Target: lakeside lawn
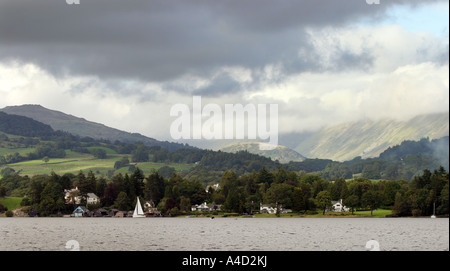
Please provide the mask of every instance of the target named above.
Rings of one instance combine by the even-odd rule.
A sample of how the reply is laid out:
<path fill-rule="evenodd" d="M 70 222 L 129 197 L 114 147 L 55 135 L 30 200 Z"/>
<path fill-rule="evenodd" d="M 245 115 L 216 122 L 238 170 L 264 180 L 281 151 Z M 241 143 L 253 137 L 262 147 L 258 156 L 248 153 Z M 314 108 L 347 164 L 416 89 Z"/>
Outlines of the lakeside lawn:
<path fill-rule="evenodd" d="M 24 197 L 7 197 L 3 198 L 0 198 L 0 204 L 4 206 L 9 210 L 13 210 L 21 207 L 20 204 L 23 198 Z"/>
<path fill-rule="evenodd" d="M 316 214 L 308 214 L 288 213 L 280 215 L 281 218 L 331 218 L 346 217 L 348 218 L 353 217 L 357 218 L 358 217 L 368 217 L 379 218 L 384 217 L 393 213 L 392 210 L 384 209 L 378 209 L 373 211 L 373 216 L 371 216 L 370 211 L 355 211 L 353 216 L 351 212 L 326 212 L 324 216 L 321 211 Z M 196 217 L 245 217 L 266 218 L 277 218 L 276 214 L 256 214 L 252 216 L 246 215 L 242 215 L 235 213 L 223 213 L 219 212 L 218 214 L 214 215 L 208 213 L 196 214 L 192 214 L 189 216 Z"/>
<path fill-rule="evenodd" d="M 375 217 L 373 218 L 380 217 L 385 217 L 386 215 L 390 215 L 393 213 L 392 210 L 384 209 L 378 209 L 373 211 L 373 215 L 371 216 L 371 212 L 369 211 L 355 211 L 353 216 L 351 212 L 341 212 L 343 213 L 335 212 L 326 212 L 324 216 L 321 211 L 316 214 L 313 214 L 301 215 L 297 213 L 293 213 L 281 214 L 280 217 L 334 217 Z M 274 214 L 256 214 L 255 217 L 276 217 L 276 215 Z"/>
<path fill-rule="evenodd" d="M 393 213 L 393 211 L 389 209 L 377 209 L 373 211 L 373 216 L 371 217 L 384 217 L 387 215 L 392 215 Z M 370 217 L 371 216 L 371 212 L 369 211 L 355 211 L 354 214 L 360 216 L 366 217 Z"/>

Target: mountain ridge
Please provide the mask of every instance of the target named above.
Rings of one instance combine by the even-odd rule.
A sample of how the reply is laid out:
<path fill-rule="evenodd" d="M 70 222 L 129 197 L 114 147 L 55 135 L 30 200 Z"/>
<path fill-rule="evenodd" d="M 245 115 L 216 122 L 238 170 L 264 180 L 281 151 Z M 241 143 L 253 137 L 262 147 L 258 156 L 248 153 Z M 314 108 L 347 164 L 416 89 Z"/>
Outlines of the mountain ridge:
<path fill-rule="evenodd" d="M 236 152 L 245 150 L 251 153 L 261 155 L 272 159 L 273 161 L 277 160 L 283 164 L 291 162 L 289 161 L 299 162 L 304 161 L 306 158 L 297 152 L 285 146 L 279 145 L 278 144 L 274 150 L 260 150 L 259 146 L 264 143 L 256 142 L 236 142 L 238 143 L 233 143 L 223 147 L 219 150 L 226 152 L 234 153 Z"/>
<path fill-rule="evenodd" d="M 420 115 L 405 121 L 401 121 L 390 119 L 385 119 L 376 121 L 366 120 L 355 122 L 350 122 L 324 128 L 307 136 L 293 149 L 305 156 L 311 158 L 323 158 L 332 159 L 336 161 L 345 161 L 360 156 L 364 159 L 376 157 L 382 153 L 387 148 L 400 144 L 406 140 L 419 140 L 423 138 L 437 139 L 449 135 L 449 117 L 448 112 L 444 113 L 440 113 Z"/>
<path fill-rule="evenodd" d="M 90 137 L 96 139 L 104 139 L 113 141 L 118 140 L 125 143 L 132 143 L 141 142 L 147 145 L 153 145 L 165 147 L 171 150 L 186 147 L 191 147 L 184 144 L 157 140 L 137 133 L 131 133 L 107 126 L 103 124 L 94 122 L 62 112 L 46 108 L 40 105 L 32 104 L 25 104 L 27 105 L 12 106 L 8 106 L 0 110 L 0 111 L 5 113 L 27 117 L 48 125 L 52 127 L 56 131 L 63 131 L 72 134 L 84 137 Z"/>
<path fill-rule="evenodd" d="M 280 135 L 280 145 L 287 149 L 277 149 L 278 154 L 259 153 L 250 142 L 232 142 L 233 147 L 222 145 L 222 150 L 233 152 L 245 149 L 253 153 L 259 154 L 284 163 L 291 161 L 298 161 L 305 158 L 331 159 L 335 161 L 347 161 L 356 157 L 369 158 L 377 157 L 388 148 L 400 144 L 406 140 L 419 140 L 423 138 L 434 139 L 449 135 L 449 112 L 423 115 L 419 115 L 406 121 L 401 121 L 390 119 L 376 120 L 365 120 L 338 124 L 334 126 L 326 127 L 318 131 L 305 134 L 289 135 L 289 142 L 281 141 L 284 135 Z M 150 146 L 160 146 L 172 150 L 185 147 L 193 147 L 186 144 L 173 142 L 161 141 L 135 133 L 126 132 L 65 113 L 45 108 L 40 105 L 29 105 L 8 106 L 0 110 L 8 114 L 24 116 L 51 126 L 56 131 L 64 131 L 75 135 L 97 139 L 118 140 L 125 143 L 132 143 L 141 142 Z"/>

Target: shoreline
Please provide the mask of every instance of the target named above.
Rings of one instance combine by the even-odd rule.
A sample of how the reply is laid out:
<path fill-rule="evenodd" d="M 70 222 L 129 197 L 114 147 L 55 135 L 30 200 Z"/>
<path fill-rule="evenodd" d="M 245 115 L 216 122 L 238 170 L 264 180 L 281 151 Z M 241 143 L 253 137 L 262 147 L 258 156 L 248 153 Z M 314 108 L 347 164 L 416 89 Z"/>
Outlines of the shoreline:
<path fill-rule="evenodd" d="M 275 215 L 266 215 L 258 216 L 260 215 L 250 216 L 222 216 L 218 215 L 214 216 L 200 215 L 180 215 L 171 217 L 167 216 L 155 217 L 144 217 L 149 219 L 158 218 L 174 219 L 177 218 L 205 218 L 213 220 L 217 218 L 232 219 L 242 219 L 257 218 L 280 219 L 303 218 L 307 219 L 312 218 L 370 218 L 390 218 L 394 219 L 409 218 L 416 218 L 421 219 L 425 218 L 429 219 L 449 219 L 449 216 L 437 216 L 434 218 L 429 217 L 431 216 L 383 216 L 349 215 L 305 215 L 307 216 L 300 215 L 296 215 L 282 216 L 278 217 Z M 64 215 L 65 216 L 38 216 L 34 217 L 26 216 L 18 216 L 8 217 L 4 214 L 0 214 L 0 219 L 5 218 L 72 218 L 77 219 L 81 218 L 85 219 L 94 218 L 117 219 L 130 219 L 134 217 L 110 217 L 106 216 L 102 217 L 76 217 Z"/>

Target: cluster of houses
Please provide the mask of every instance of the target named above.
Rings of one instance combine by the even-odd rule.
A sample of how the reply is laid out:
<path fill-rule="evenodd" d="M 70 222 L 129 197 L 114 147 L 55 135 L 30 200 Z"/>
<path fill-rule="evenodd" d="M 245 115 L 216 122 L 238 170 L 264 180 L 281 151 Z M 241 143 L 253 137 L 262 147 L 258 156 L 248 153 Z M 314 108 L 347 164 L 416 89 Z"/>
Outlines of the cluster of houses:
<path fill-rule="evenodd" d="M 102 208 L 91 211 L 86 207 L 84 206 L 78 206 L 73 212 L 71 216 L 76 217 L 129 217 L 133 217 L 133 211 L 121 211 L 117 209 L 113 209 L 107 210 Z M 150 217 L 155 216 L 160 216 L 161 212 L 155 208 L 149 208 L 148 213 L 147 211 L 146 216 Z"/>
<path fill-rule="evenodd" d="M 205 212 L 216 211 L 220 211 L 222 206 L 222 205 L 211 204 L 207 204 L 206 202 L 203 203 L 198 205 L 194 205 L 191 207 L 191 211 L 198 211 Z M 351 210 L 350 209 L 344 206 L 342 200 L 342 199 L 338 201 L 332 201 L 332 207 L 326 211 L 330 212 L 348 212 Z M 276 214 L 277 212 L 277 207 L 271 206 L 273 205 L 264 204 L 260 204 L 259 213 L 262 214 Z M 283 214 L 292 212 L 292 210 L 291 209 L 287 209 L 280 206 L 280 213 Z M 254 211 L 254 213 L 258 213 L 258 211 Z"/>
<path fill-rule="evenodd" d="M 65 190 L 65 200 L 66 204 L 80 204 L 81 202 L 81 194 L 79 193 L 78 186 L 74 188 L 69 190 Z M 100 202 L 100 198 L 96 195 L 93 193 L 87 193 L 86 202 L 87 205 L 92 205 L 99 204 Z"/>
<path fill-rule="evenodd" d="M 262 214 L 276 214 L 277 212 L 277 207 L 273 207 L 272 205 L 261 204 L 260 207 L 260 211 L 258 211 Z M 282 214 L 292 212 L 292 210 L 290 209 L 284 209 L 281 205 L 280 207 L 280 213 Z"/>
<path fill-rule="evenodd" d="M 89 206 L 99 206 L 96 204 L 100 204 L 100 198 L 93 193 L 87 193 L 86 200 L 86 206 L 78 206 L 73 212 L 70 216 L 75 217 L 133 217 L 133 211 L 122 211 L 117 209 L 113 209 L 107 210 L 103 208 L 99 208 L 91 211 L 89 210 Z M 69 190 L 65 190 L 65 200 L 66 204 L 81 204 L 81 196 L 77 187 L 74 188 Z M 161 212 L 155 207 L 153 201 L 149 201 L 144 203 L 144 207 L 147 211 L 146 216 L 161 216 Z"/>
<path fill-rule="evenodd" d="M 195 205 L 191 206 L 191 211 L 199 211 L 203 212 L 216 211 L 220 211 L 222 205 L 210 204 L 208 204 L 205 202 L 199 205 Z"/>
<path fill-rule="evenodd" d="M 86 206 L 78 206 L 73 212 L 71 216 L 76 217 L 133 217 L 133 211 L 121 211 L 117 209 L 113 209 L 107 210 L 102 208 L 91 211 L 87 208 L 90 206 L 99 204 L 101 199 L 93 193 L 87 193 Z M 191 212 L 205 212 L 220 211 L 223 205 L 212 204 L 208 204 L 205 202 L 201 204 L 191 206 Z M 65 191 L 65 198 L 66 204 L 81 204 L 81 197 L 77 187 L 73 189 Z M 146 216 L 152 217 L 155 216 L 161 216 L 161 212 L 157 209 L 152 201 L 144 202 L 144 210 L 147 210 Z M 332 207 L 327 210 L 327 212 L 348 212 L 351 210 L 343 205 L 342 199 L 338 201 L 332 201 Z M 277 207 L 265 204 L 260 204 L 259 213 L 264 214 L 277 214 Z M 280 206 L 280 213 L 282 214 L 292 212 L 292 209 L 286 209 Z"/>

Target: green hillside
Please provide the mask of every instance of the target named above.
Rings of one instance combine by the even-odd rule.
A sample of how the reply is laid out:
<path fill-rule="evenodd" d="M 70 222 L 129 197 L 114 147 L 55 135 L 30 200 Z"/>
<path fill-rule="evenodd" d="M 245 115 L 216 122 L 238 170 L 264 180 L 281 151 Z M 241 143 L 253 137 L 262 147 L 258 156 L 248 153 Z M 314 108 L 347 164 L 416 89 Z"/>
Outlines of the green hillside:
<path fill-rule="evenodd" d="M 16 163 L 12 163 L 5 165 L 0 165 L 0 170 L 7 167 L 13 169 L 21 175 L 27 175 L 32 176 L 42 174 L 49 174 L 53 171 L 59 174 L 71 173 L 76 174 L 81 171 L 86 172 L 92 171 L 97 175 L 111 176 L 111 174 L 133 172 L 134 168 L 129 166 L 139 167 L 147 176 L 153 170 L 157 170 L 164 166 L 168 166 L 172 167 L 177 171 L 187 171 L 195 164 L 162 162 L 132 162 L 127 166 L 117 169 L 114 168 L 115 162 L 125 157 L 131 157 L 127 154 L 119 154 L 114 150 L 106 147 L 102 147 L 107 153 L 106 159 L 98 159 L 92 154 L 76 152 L 69 149 L 65 150 L 67 156 L 63 158 L 51 158 L 46 162 L 42 159 L 29 160 Z M 12 155 L 17 152 L 24 155 L 35 150 L 34 148 L 3 148 L 0 148 L 0 156 Z"/>
<path fill-rule="evenodd" d="M 183 144 L 168 142 L 164 142 L 135 133 L 130 133 L 106 126 L 102 124 L 93 122 L 57 111 L 48 109 L 38 105 L 23 105 L 19 106 L 8 106 L 0 110 L 8 114 L 12 114 L 27 117 L 48 125 L 56 131 L 63 131 L 83 137 L 90 137 L 94 139 L 104 139 L 112 141 L 118 140 L 123 142 L 132 143 L 141 142 L 147 145 L 164 147 L 170 149 L 175 149 L 184 147 Z"/>
<path fill-rule="evenodd" d="M 137 167 L 143 171 L 144 175 L 150 174 L 153 170 L 161 171 L 166 177 L 175 172 L 181 173 L 191 180 L 199 180 L 203 182 L 220 181 L 221 174 L 231 168 L 240 174 L 247 173 L 263 168 L 276 169 L 279 163 L 265 157 L 247 152 L 238 152 L 234 154 L 189 148 L 178 148 L 170 150 L 170 146 L 151 146 L 140 143 L 129 143 L 118 141 L 98 140 L 87 137 L 82 137 L 65 132 L 55 131 L 50 127 L 26 117 L 1 113 L 4 115 L 0 132 L 0 175 L 18 174 L 22 176 L 31 176 L 43 174 L 49 174 L 53 172 L 60 174 L 85 172 L 90 171 L 97 175 L 102 175 L 110 178 L 119 173 L 134 172 Z M 42 127 L 48 128 L 49 132 L 35 137 L 22 136 L 30 131 L 39 132 Z M 12 126 L 16 135 L 7 133 Z M 29 127 L 29 123 L 37 124 Z"/>

